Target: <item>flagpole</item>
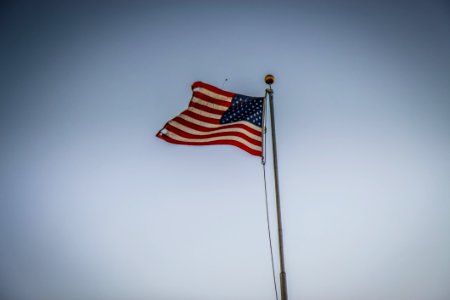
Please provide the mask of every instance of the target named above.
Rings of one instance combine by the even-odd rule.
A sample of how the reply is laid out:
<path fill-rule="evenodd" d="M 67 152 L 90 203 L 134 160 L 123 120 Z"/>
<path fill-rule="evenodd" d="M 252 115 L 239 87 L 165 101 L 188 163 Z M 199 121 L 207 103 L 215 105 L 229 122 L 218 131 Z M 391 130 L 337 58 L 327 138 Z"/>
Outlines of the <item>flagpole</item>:
<path fill-rule="evenodd" d="M 278 235 L 278 241 L 280 261 L 280 276 L 281 296 L 281 300 L 288 300 L 287 288 L 285 267 L 284 254 L 283 234 L 282 229 L 281 209 L 279 187 L 278 173 L 277 150 L 276 141 L 275 120 L 274 115 L 273 92 L 271 86 L 274 82 L 275 79 L 273 75 L 270 74 L 265 76 L 265 82 L 270 86 L 266 90 L 269 96 L 270 113 L 271 129 L 272 143 L 273 157 L 274 173 L 275 187 L 276 203 L 277 213 Z"/>

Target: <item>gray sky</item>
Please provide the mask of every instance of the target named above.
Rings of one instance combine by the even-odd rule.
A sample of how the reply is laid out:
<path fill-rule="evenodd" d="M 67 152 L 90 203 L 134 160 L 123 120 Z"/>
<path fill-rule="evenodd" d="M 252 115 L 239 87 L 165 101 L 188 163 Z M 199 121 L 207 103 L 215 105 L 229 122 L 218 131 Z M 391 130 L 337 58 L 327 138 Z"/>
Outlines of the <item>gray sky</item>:
<path fill-rule="evenodd" d="M 168 144 L 154 137 L 157 130 L 186 107 L 191 96 L 190 85 L 199 80 L 221 87 L 227 77 L 226 90 L 253 96 L 264 95 L 263 76 L 270 72 L 276 75 L 275 98 L 287 275 L 290 299 L 315 300 L 444 300 L 450 297 L 450 6 L 444 1 L 397 1 L 197 2 L 159 2 L 110 4 L 48 3 L 29 1 L 2 3 L 0 15 L 0 165 L 0 298 L 14 300 L 121 299 L 275 299 L 266 226 L 262 169 L 259 159 L 231 146 L 190 147 Z M 272 228 L 275 237 L 273 189 L 270 185 Z"/>

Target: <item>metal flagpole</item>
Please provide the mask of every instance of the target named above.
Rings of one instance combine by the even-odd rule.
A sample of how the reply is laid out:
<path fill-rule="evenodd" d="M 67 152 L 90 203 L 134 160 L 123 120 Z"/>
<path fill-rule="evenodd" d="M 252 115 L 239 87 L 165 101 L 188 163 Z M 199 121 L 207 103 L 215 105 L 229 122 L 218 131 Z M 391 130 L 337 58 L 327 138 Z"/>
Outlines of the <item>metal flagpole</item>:
<path fill-rule="evenodd" d="M 272 142 L 274 171 L 275 187 L 276 203 L 277 213 L 278 235 L 278 239 L 280 262 L 280 276 L 281 296 L 281 300 L 288 300 L 287 288 L 285 267 L 284 258 L 284 250 L 282 228 L 280 196 L 279 190 L 278 169 L 277 157 L 276 136 L 274 115 L 273 92 L 271 86 L 274 82 L 275 79 L 273 75 L 269 74 L 265 76 L 265 82 L 270 86 L 266 91 L 269 96 L 270 113 L 271 129 Z"/>

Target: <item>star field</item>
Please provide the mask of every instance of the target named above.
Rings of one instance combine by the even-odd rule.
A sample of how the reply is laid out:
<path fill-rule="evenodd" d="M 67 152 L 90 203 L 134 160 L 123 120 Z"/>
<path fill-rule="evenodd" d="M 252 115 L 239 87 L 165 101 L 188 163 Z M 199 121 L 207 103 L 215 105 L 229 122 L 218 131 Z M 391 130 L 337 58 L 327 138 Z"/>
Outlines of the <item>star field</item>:
<path fill-rule="evenodd" d="M 231 123 L 241 121 L 247 121 L 257 126 L 262 127 L 263 102 L 264 98 L 262 97 L 251 97 L 243 95 L 236 94 L 232 100 L 231 105 L 228 109 L 222 116 L 219 123 L 224 124 Z"/>

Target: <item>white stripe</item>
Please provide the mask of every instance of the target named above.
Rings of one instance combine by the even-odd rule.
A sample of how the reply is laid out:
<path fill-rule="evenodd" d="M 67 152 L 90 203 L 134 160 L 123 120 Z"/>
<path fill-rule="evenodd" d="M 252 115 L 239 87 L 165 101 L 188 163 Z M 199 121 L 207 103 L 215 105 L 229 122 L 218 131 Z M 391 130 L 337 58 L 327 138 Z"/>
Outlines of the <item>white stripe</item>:
<path fill-rule="evenodd" d="M 219 120 L 222 116 L 223 115 L 214 114 L 207 112 L 204 111 L 193 107 L 189 107 L 187 110 L 191 111 L 202 116 L 203 116 Z"/>
<path fill-rule="evenodd" d="M 222 127 L 226 125 L 230 125 L 241 124 L 261 132 L 262 131 L 261 127 L 259 127 L 247 121 L 240 121 L 231 123 L 223 124 L 214 124 L 203 122 L 194 118 L 191 117 L 184 114 L 180 114 L 179 117 L 187 121 L 200 126 L 208 128 L 218 128 Z"/>
<path fill-rule="evenodd" d="M 203 100 L 196 97 L 193 97 L 192 102 L 197 103 L 210 108 L 218 110 L 225 111 L 229 108 L 228 107 L 220 105 Z"/>
<path fill-rule="evenodd" d="M 263 147 L 259 146 L 256 146 L 250 143 L 244 139 L 239 137 L 231 136 L 217 137 L 201 139 L 184 138 L 170 131 L 168 131 L 165 135 L 172 139 L 184 142 L 199 143 L 204 142 L 208 142 L 226 140 L 233 140 L 245 145 L 250 148 L 257 151 L 261 151 Z"/>
<path fill-rule="evenodd" d="M 200 88 L 202 87 L 198 88 L 195 88 L 194 91 L 197 91 L 210 97 L 221 100 L 229 102 L 231 102 L 232 98 L 232 97 L 221 95 L 204 88 Z"/>
<path fill-rule="evenodd" d="M 206 135 L 225 132 L 239 132 L 245 135 L 254 140 L 261 142 L 262 140 L 261 136 L 259 136 L 255 135 L 244 129 L 240 128 L 228 128 L 218 129 L 213 131 L 207 132 L 198 131 L 185 126 L 177 122 L 172 120 L 173 121 L 169 121 L 169 124 L 185 132 L 196 135 Z"/>

